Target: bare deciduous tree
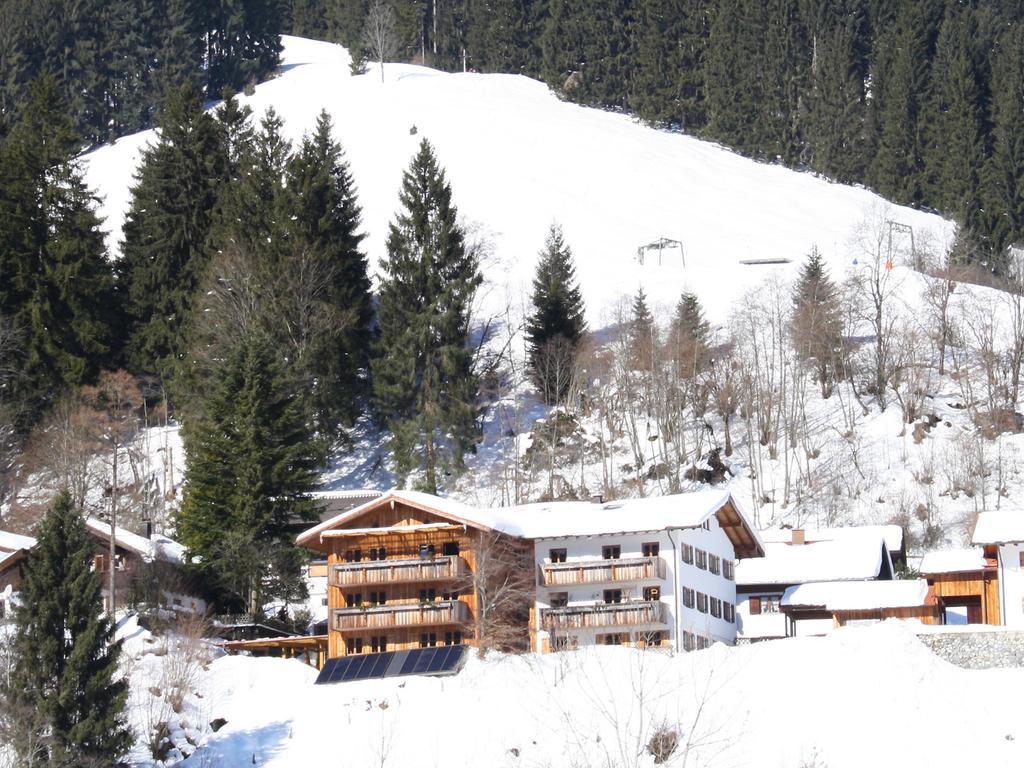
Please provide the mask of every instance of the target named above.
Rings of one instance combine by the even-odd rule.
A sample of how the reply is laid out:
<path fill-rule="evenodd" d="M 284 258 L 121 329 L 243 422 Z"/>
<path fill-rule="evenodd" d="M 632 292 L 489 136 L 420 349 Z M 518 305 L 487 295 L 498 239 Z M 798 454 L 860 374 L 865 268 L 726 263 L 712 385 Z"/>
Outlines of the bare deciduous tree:
<path fill-rule="evenodd" d="M 522 651 L 528 648 L 528 636 L 524 629 L 528 624 L 529 612 L 535 597 L 532 548 L 515 538 L 497 532 L 479 533 L 475 555 L 475 569 L 465 579 L 457 583 L 459 590 L 475 593 L 474 633 L 481 648 L 492 648 L 504 651 Z"/>
<path fill-rule="evenodd" d="M 380 67 L 381 82 L 384 83 L 384 63 L 398 54 L 399 44 L 395 15 L 391 5 L 383 0 L 371 0 L 367 12 L 362 38 L 362 44 L 371 57 L 377 61 Z"/>

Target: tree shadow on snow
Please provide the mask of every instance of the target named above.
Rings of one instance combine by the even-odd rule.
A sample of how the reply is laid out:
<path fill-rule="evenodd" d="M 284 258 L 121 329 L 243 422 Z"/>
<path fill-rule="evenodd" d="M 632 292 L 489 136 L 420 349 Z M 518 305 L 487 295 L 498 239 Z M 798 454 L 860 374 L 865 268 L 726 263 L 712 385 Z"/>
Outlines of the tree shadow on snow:
<path fill-rule="evenodd" d="M 282 754 L 292 734 L 292 726 L 290 721 L 279 721 L 253 729 L 234 731 L 224 730 L 207 737 L 206 742 L 180 764 L 189 768 L 238 768 L 264 765 Z"/>

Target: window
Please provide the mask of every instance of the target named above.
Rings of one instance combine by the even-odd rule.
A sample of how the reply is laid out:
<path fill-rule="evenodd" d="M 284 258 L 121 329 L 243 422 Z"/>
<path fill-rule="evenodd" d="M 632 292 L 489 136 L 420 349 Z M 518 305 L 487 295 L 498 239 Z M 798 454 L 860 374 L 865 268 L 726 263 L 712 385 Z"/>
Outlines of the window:
<path fill-rule="evenodd" d="M 345 595 L 345 601 L 347 607 L 360 607 L 362 604 L 362 593 L 350 593 Z"/>
<path fill-rule="evenodd" d="M 459 593 L 457 589 L 451 590 L 446 590 L 441 593 L 441 599 L 444 601 L 451 601 L 457 599 Z"/>
<path fill-rule="evenodd" d="M 459 542 L 455 541 L 450 542 L 445 542 L 442 546 L 442 554 L 446 556 L 458 556 L 460 552 Z"/>
<path fill-rule="evenodd" d="M 372 605 L 384 605 L 386 602 L 386 594 L 383 590 L 378 592 L 369 592 L 369 603 Z"/>
<path fill-rule="evenodd" d="M 462 644 L 462 635 L 461 631 L 445 632 L 444 644 L 447 646 Z"/>
<path fill-rule="evenodd" d="M 706 520 L 702 523 L 701 527 L 706 531 L 710 531 L 710 520 Z"/>
<path fill-rule="evenodd" d="M 642 543 L 642 553 L 644 557 L 657 557 L 660 553 L 660 544 L 657 542 Z"/>
<path fill-rule="evenodd" d="M 768 596 L 761 596 L 761 613 L 779 613 L 779 596 L 775 595 L 770 595 Z"/>
<path fill-rule="evenodd" d="M 1024 567 L 1024 550 L 1022 550 L 1019 555 L 1019 563 L 1021 567 Z"/>
<path fill-rule="evenodd" d="M 424 603 L 435 601 L 437 596 L 436 589 L 433 588 L 419 589 L 419 602 Z"/>
<path fill-rule="evenodd" d="M 706 637 L 700 635 L 696 635 L 696 649 L 701 650 L 705 649 L 710 645 Z"/>
<path fill-rule="evenodd" d="M 693 589 L 684 587 L 683 590 L 683 602 L 685 607 L 689 608 L 693 608 L 695 605 L 695 593 Z"/>
<path fill-rule="evenodd" d="M 418 554 L 420 559 L 429 559 L 433 557 L 435 553 L 435 546 L 432 544 L 420 544 L 418 548 Z"/>
<path fill-rule="evenodd" d="M 104 555 L 96 555 L 94 558 L 94 570 L 98 573 L 105 573 L 107 569 L 108 556 Z"/>
<path fill-rule="evenodd" d="M 321 600 L 321 605 L 323 606 L 327 606 L 328 604 L 328 598 L 324 596 Z"/>
<path fill-rule="evenodd" d="M 386 547 L 380 547 L 378 548 L 371 548 L 369 551 L 369 560 L 374 561 L 385 560 L 387 557 L 387 552 Z"/>
<path fill-rule="evenodd" d="M 567 550 L 564 548 L 549 549 L 549 558 L 551 563 L 565 563 L 567 558 Z"/>
<path fill-rule="evenodd" d="M 723 578 L 730 581 L 734 581 L 734 565 L 732 561 L 728 559 L 722 561 L 722 572 Z"/>
<path fill-rule="evenodd" d="M 625 641 L 625 636 L 620 633 L 608 633 L 610 634 L 598 635 L 597 638 L 598 644 L 609 645 L 622 645 Z"/>
<path fill-rule="evenodd" d="M 370 638 L 370 650 L 374 653 L 382 653 L 387 651 L 387 640 L 386 636 L 375 636 Z"/>
<path fill-rule="evenodd" d="M 707 554 L 704 550 L 696 549 L 695 554 L 695 563 L 698 568 L 706 570 L 707 568 Z"/>
<path fill-rule="evenodd" d="M 424 633 L 420 635 L 420 648 L 431 647 L 435 647 L 437 644 L 437 637 L 436 633 Z"/>
<path fill-rule="evenodd" d="M 693 651 L 695 647 L 695 639 L 693 633 L 683 631 L 683 647 L 685 651 Z"/>
<path fill-rule="evenodd" d="M 568 592 L 551 592 L 549 596 L 549 605 L 553 608 L 565 608 L 568 603 Z"/>
<path fill-rule="evenodd" d="M 721 559 L 717 556 L 713 555 L 709 555 L 708 566 L 709 572 L 713 574 L 718 575 L 720 572 Z"/>
<path fill-rule="evenodd" d="M 692 564 L 693 562 L 693 546 L 686 544 L 681 544 L 681 553 L 683 563 Z"/>
<path fill-rule="evenodd" d="M 751 615 L 757 615 L 761 614 L 761 601 L 760 597 L 750 597 L 748 600 L 748 610 Z"/>
<path fill-rule="evenodd" d="M 346 550 L 344 558 L 346 562 L 360 562 L 362 559 L 362 553 L 360 549 L 356 549 L 352 550 Z"/>
<path fill-rule="evenodd" d="M 723 603 L 723 607 L 724 619 L 726 622 L 733 623 L 735 622 L 735 609 L 733 604 L 727 601 Z"/>
<path fill-rule="evenodd" d="M 616 604 L 622 602 L 622 589 L 606 589 L 603 594 L 604 598 L 604 603 L 609 604 Z"/>
<path fill-rule="evenodd" d="M 363 640 L 360 638 L 348 638 L 346 641 L 346 654 L 355 654 L 362 653 L 363 649 Z"/>
<path fill-rule="evenodd" d="M 696 598 L 697 610 L 702 613 L 707 613 L 708 609 L 708 600 L 707 595 L 701 592 L 696 592 Z"/>
<path fill-rule="evenodd" d="M 638 645 L 641 647 L 659 647 L 663 645 L 666 639 L 664 632 L 648 632 L 641 635 L 638 641 Z"/>
<path fill-rule="evenodd" d="M 643 599 L 646 601 L 660 601 L 660 587 L 656 586 L 643 588 Z"/>
<path fill-rule="evenodd" d="M 607 560 L 612 559 L 619 559 L 621 556 L 621 547 L 617 545 L 602 546 L 602 558 Z"/>
<path fill-rule="evenodd" d="M 719 598 L 715 597 L 710 597 L 710 612 L 712 616 L 717 618 L 721 618 L 722 614 L 722 602 Z"/>

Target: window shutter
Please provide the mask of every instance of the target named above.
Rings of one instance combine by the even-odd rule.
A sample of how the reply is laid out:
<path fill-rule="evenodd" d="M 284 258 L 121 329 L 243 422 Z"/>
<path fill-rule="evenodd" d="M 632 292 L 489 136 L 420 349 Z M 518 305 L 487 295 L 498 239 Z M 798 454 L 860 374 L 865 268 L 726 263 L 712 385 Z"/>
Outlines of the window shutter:
<path fill-rule="evenodd" d="M 758 597 L 750 597 L 749 600 L 749 613 L 752 615 L 757 615 L 761 613 L 761 599 Z"/>

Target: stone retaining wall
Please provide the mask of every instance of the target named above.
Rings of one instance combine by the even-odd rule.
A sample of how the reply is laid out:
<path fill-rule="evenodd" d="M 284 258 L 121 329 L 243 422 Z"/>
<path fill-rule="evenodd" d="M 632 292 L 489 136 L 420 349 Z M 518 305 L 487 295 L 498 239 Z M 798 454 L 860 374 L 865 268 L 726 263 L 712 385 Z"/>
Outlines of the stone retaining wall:
<path fill-rule="evenodd" d="M 922 642 L 941 658 L 955 665 L 969 669 L 980 669 L 1014 667 L 1024 667 L 1024 631 L 1010 630 L 1006 631 L 965 631 L 926 633 L 918 635 Z"/>

